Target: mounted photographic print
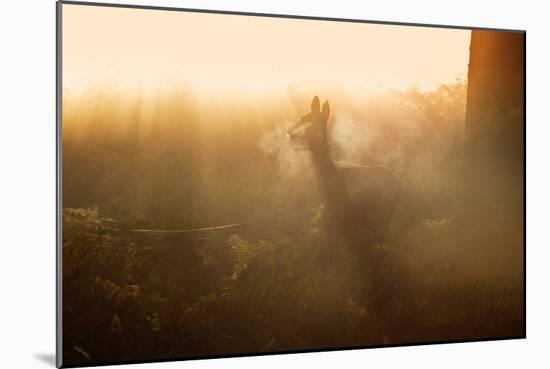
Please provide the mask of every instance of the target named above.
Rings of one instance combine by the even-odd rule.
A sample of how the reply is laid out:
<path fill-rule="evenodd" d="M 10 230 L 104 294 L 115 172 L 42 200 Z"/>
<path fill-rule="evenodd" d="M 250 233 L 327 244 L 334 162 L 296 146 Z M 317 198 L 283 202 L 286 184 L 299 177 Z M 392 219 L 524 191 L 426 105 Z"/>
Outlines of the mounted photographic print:
<path fill-rule="evenodd" d="M 58 365 L 66 367 L 487 340 L 525 338 L 525 32 L 430 25 L 413 25 L 355 20 L 68 2 L 58 2 L 58 353 Z"/>

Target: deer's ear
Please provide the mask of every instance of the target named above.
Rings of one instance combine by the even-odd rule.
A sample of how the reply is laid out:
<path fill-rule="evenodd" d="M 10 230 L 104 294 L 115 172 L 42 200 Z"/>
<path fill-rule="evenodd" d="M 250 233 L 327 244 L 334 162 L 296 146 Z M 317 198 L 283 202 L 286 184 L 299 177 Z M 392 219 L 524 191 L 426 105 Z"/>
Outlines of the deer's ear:
<path fill-rule="evenodd" d="M 320 113 L 320 101 L 318 97 L 316 96 L 315 96 L 312 101 L 311 106 L 311 112 L 316 113 Z"/>
<path fill-rule="evenodd" d="M 322 115 L 325 121 L 328 120 L 330 113 L 330 107 L 328 101 L 325 101 L 322 107 Z"/>

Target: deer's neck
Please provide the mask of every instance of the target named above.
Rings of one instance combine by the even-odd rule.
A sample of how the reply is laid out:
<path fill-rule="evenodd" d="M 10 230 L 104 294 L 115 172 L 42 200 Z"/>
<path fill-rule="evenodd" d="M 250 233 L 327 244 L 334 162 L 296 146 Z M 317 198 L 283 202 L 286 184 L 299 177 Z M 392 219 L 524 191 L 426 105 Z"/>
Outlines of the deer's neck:
<path fill-rule="evenodd" d="M 320 179 L 329 179 L 335 174 L 336 170 L 335 164 L 332 160 L 328 146 L 329 145 L 324 145 L 324 146 L 317 148 L 311 150 L 313 163 L 317 171 L 317 173 Z"/>
<path fill-rule="evenodd" d="M 328 145 L 324 145 L 311 150 L 312 156 L 312 160 L 316 170 L 318 186 L 321 194 L 329 212 L 333 214 L 343 207 L 347 200 L 344 183 L 338 174 L 337 169 L 331 157 Z"/>

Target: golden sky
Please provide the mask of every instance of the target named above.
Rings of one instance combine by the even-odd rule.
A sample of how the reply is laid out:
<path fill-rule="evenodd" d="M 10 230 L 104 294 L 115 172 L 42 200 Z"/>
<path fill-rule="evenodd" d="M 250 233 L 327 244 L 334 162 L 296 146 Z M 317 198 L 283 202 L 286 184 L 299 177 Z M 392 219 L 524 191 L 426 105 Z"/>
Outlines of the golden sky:
<path fill-rule="evenodd" d="M 63 8 L 63 88 L 74 91 L 82 90 L 91 84 L 107 83 L 131 87 L 190 83 L 206 91 L 250 91 L 285 88 L 290 84 L 309 86 L 336 86 L 347 89 L 374 92 L 387 88 L 401 89 L 416 86 L 425 89 L 430 89 L 442 83 L 454 81 L 457 76 L 466 77 L 470 31 L 449 29 L 257 17 L 70 5 L 66 4 Z"/>

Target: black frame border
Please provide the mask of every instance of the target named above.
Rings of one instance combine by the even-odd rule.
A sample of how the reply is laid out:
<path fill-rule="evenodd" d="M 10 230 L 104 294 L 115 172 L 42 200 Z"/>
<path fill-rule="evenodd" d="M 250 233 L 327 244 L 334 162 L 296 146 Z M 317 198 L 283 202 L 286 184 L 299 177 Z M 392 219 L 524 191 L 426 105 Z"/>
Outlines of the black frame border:
<path fill-rule="evenodd" d="M 56 132 L 56 278 L 56 364 L 58 368 L 90 367 L 115 365 L 157 363 L 181 361 L 279 355 L 284 354 L 297 354 L 381 348 L 408 347 L 446 344 L 503 341 L 527 338 L 527 302 L 526 279 L 527 209 L 527 169 L 526 130 L 527 58 L 527 49 L 526 30 L 482 27 L 415 23 L 327 17 L 233 11 L 143 5 L 65 0 L 56 0 L 56 82 L 55 86 L 56 106 L 55 110 Z M 295 350 L 264 352 L 249 352 L 249 353 L 178 357 L 161 359 L 149 359 L 122 361 L 102 362 L 85 365 L 63 365 L 63 348 L 62 291 L 62 118 L 62 14 L 63 5 L 72 5 L 166 11 L 211 14 L 291 19 L 387 25 L 467 30 L 522 33 L 524 42 L 524 63 L 523 74 L 524 102 L 523 109 L 523 163 L 524 167 L 523 176 L 523 325 L 524 329 L 522 334 L 517 336 L 418 342 L 379 345 L 315 348 L 304 350 Z"/>

